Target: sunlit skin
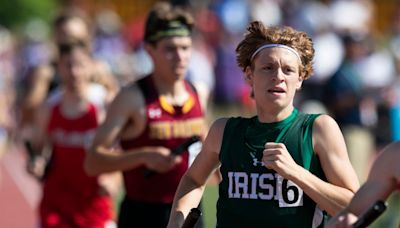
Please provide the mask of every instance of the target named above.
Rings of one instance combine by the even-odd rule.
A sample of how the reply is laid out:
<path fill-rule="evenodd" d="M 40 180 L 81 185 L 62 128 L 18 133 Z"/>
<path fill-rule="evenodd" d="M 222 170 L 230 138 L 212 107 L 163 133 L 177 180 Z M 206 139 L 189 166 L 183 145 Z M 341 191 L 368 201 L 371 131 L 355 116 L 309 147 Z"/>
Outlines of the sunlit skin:
<path fill-rule="evenodd" d="M 285 49 L 276 47 L 277 48 L 266 48 L 256 55 L 253 66 L 246 68 L 246 80 L 253 89 L 257 112 L 259 115 L 259 120 L 262 122 L 274 122 L 282 120 L 289 116 L 293 110 L 293 101 L 296 91 L 302 86 L 302 81 L 299 75 L 300 65 L 300 61 L 296 55 L 290 51 Z"/>

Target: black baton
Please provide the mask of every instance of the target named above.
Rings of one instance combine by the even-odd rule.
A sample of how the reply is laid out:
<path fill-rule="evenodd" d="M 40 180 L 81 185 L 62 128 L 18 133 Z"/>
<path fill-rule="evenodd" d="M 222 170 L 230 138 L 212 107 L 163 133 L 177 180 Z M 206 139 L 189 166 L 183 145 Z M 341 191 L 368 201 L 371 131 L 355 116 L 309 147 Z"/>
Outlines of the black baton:
<path fill-rule="evenodd" d="M 386 210 L 387 206 L 385 202 L 380 200 L 378 200 L 364 213 L 363 213 L 353 225 L 354 228 L 361 228 L 366 227 L 369 225 Z"/>
<path fill-rule="evenodd" d="M 183 226 L 182 224 L 182 228 L 193 228 L 196 224 L 200 217 L 201 217 L 202 213 L 199 208 L 192 208 L 190 212 L 185 220 Z"/>
<path fill-rule="evenodd" d="M 193 144 L 201 140 L 199 136 L 193 136 L 175 148 L 171 151 L 171 154 L 175 156 L 178 155 L 182 154 L 184 152 Z M 147 168 L 144 172 L 144 176 L 147 178 L 152 176 L 158 172 L 148 169 Z"/>

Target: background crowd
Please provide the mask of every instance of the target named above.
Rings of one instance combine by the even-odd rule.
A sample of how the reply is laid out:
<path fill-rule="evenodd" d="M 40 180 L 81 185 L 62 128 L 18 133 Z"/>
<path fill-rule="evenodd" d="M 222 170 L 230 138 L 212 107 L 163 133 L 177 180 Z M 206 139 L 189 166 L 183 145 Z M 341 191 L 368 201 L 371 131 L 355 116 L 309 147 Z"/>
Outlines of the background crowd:
<path fill-rule="evenodd" d="M 193 40 L 194 48 L 187 78 L 194 82 L 199 81 L 203 83 L 212 91 L 207 115 L 211 120 L 222 113 L 232 115 L 241 114 L 254 115 L 254 105 L 241 71 L 237 66 L 235 60 L 235 47 L 242 38 L 246 27 L 251 20 L 259 20 L 268 25 L 288 25 L 307 33 L 313 38 L 316 50 L 314 77 L 302 83 L 304 90 L 296 97 L 295 106 L 304 111 L 329 113 L 338 123 L 344 134 L 351 160 L 361 181 L 365 180 L 371 162 L 381 148 L 391 142 L 400 138 L 400 2 L 393 0 L 378 1 L 366 0 L 209 0 L 202 1 L 187 0 L 171 0 L 175 4 L 181 4 L 192 10 L 196 24 Z M 24 114 L 26 102 L 24 95 L 29 91 L 34 75 L 31 70 L 39 66 L 52 63 L 56 55 L 55 41 L 53 20 L 61 10 L 72 9 L 81 11 L 89 21 L 91 36 L 91 47 L 95 58 L 105 63 L 109 76 L 121 87 L 132 81 L 136 81 L 153 70 L 151 60 L 143 48 L 143 32 L 144 20 L 147 10 L 157 1 L 103 1 L 88 0 L 84 1 L 60 1 L 52 6 L 50 18 L 45 18 L 34 15 L 18 24 L 14 24 L 9 21 L 0 22 L 0 157 L 14 146 L 21 143 L 27 132 L 29 121 Z M 387 223 L 397 222 L 388 215 Z"/>

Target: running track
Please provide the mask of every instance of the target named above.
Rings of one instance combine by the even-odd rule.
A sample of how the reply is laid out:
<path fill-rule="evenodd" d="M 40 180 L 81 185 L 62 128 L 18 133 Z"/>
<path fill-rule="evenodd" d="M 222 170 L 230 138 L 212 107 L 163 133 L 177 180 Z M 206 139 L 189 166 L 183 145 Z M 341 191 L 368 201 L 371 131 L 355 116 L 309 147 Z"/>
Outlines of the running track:
<path fill-rule="evenodd" d="M 13 145 L 3 156 L 0 160 L 0 228 L 33 228 L 37 227 L 36 210 L 40 196 L 41 189 L 37 181 L 35 180 L 25 172 L 25 167 L 26 159 L 24 151 L 22 147 Z"/>

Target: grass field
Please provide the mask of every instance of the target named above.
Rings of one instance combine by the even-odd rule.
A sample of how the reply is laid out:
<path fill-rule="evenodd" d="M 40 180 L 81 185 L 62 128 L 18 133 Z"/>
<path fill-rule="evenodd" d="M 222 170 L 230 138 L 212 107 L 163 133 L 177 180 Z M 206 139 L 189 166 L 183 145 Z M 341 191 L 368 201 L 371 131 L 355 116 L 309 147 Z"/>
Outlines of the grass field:
<path fill-rule="evenodd" d="M 203 228 L 214 228 L 216 223 L 216 203 L 218 196 L 218 186 L 216 185 L 211 185 L 206 187 L 203 197 L 202 205 L 203 216 L 205 227 Z"/>

